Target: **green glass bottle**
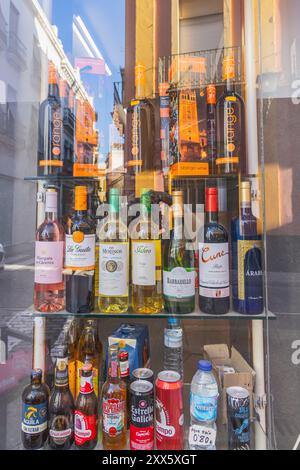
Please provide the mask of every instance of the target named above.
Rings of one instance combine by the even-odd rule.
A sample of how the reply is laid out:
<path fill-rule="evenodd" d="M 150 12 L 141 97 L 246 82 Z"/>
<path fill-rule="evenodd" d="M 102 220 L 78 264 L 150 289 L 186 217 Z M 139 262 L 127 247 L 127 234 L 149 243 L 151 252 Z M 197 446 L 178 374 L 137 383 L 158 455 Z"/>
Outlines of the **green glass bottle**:
<path fill-rule="evenodd" d="M 107 221 L 103 224 L 98 233 L 99 241 L 99 310 L 103 313 L 123 313 L 127 312 L 129 304 L 129 247 L 127 227 L 119 220 L 120 200 L 120 193 L 118 188 L 112 188 L 109 193 L 109 199 L 110 209 Z"/>
<path fill-rule="evenodd" d="M 184 234 L 183 217 L 183 191 L 177 191 L 172 194 L 173 200 L 173 228 L 169 242 L 165 244 L 164 250 L 163 273 L 163 294 L 165 310 L 171 314 L 188 314 L 193 312 L 195 308 L 195 269 L 194 254 L 193 250 L 187 248 L 187 241 Z"/>

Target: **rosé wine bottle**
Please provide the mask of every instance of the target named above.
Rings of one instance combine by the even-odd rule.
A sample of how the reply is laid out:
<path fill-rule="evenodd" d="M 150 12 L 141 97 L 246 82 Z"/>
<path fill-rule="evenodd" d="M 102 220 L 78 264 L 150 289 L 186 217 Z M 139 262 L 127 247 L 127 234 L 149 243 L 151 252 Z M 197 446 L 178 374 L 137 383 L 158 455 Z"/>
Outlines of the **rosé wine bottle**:
<path fill-rule="evenodd" d="M 65 233 L 63 228 L 57 219 L 57 191 L 53 188 L 48 188 L 46 192 L 45 215 L 45 219 L 41 226 L 37 229 L 35 249 L 35 268 L 34 301 L 34 306 L 37 311 L 45 313 L 54 313 L 63 310 L 65 306 L 65 292 L 63 278 L 63 263 L 65 240 Z"/>

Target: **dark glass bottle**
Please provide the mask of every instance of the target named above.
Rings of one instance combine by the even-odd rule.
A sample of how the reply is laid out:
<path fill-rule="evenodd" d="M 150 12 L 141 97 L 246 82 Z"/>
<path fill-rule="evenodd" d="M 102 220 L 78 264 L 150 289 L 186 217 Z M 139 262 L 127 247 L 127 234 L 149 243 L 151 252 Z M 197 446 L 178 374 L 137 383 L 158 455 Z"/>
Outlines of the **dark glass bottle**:
<path fill-rule="evenodd" d="M 24 448 L 30 450 L 42 448 L 47 439 L 48 433 L 48 402 L 49 390 L 47 386 L 42 383 L 42 371 L 39 369 L 34 369 L 31 373 L 31 384 L 25 388 L 22 394 L 22 440 Z"/>
<path fill-rule="evenodd" d="M 59 92 L 57 72 L 53 63 L 49 62 L 49 79 L 48 98 L 40 105 L 39 118 L 38 151 L 38 175 L 42 176 L 61 175 L 63 168 L 63 114 Z"/>
<path fill-rule="evenodd" d="M 80 392 L 77 398 L 75 408 L 75 424 L 74 428 L 75 436 L 75 444 L 78 449 L 87 450 L 93 450 L 97 444 L 98 424 L 98 402 L 94 391 L 93 382 L 93 369 L 92 365 L 87 363 L 80 370 L 81 379 L 80 388 Z"/>
<path fill-rule="evenodd" d="M 230 174 L 237 174 L 244 164 L 245 150 L 245 109 L 243 99 L 239 94 L 235 92 L 235 63 L 234 56 L 230 56 L 225 57 L 223 65 L 223 77 L 225 84 L 225 89 L 217 104 L 217 133 L 218 153 L 216 161 L 217 172 L 219 175 Z"/>
<path fill-rule="evenodd" d="M 195 275 L 194 254 L 193 250 L 188 249 L 184 232 L 183 217 L 183 191 L 178 191 L 173 193 L 173 216 L 174 224 L 169 242 L 164 245 L 164 259 L 163 282 L 163 291 L 164 305 L 167 312 L 171 314 L 184 314 L 193 313 L 195 306 Z"/>
<path fill-rule="evenodd" d="M 55 372 L 55 383 L 54 388 L 50 396 L 49 405 L 49 434 L 48 443 L 50 448 L 54 450 L 67 450 L 72 446 L 74 438 L 74 400 L 69 388 L 69 382 L 67 362 L 63 359 L 58 359 Z"/>
<path fill-rule="evenodd" d="M 84 186 L 75 186 L 75 212 L 67 227 L 66 240 L 65 274 L 66 288 L 66 311 L 73 313 L 88 313 L 92 311 L 94 303 L 93 292 L 95 265 L 95 230 L 94 225 L 87 212 L 87 188 Z"/>
<path fill-rule="evenodd" d="M 204 242 L 199 243 L 199 306 L 201 311 L 205 313 L 219 315 L 228 313 L 230 306 L 229 256 L 228 235 L 225 228 L 218 223 L 218 192 L 217 188 L 206 188 L 206 202 L 205 206 L 206 214 L 206 220 L 204 230 Z"/>
<path fill-rule="evenodd" d="M 263 279 L 262 256 L 262 240 L 257 231 L 257 220 L 252 213 L 251 206 L 251 186 L 250 182 L 242 182 L 240 194 L 240 215 L 232 220 L 231 228 L 232 232 L 232 286 L 233 306 L 234 310 L 240 313 L 250 315 L 261 314 L 264 308 L 263 295 Z"/>
<path fill-rule="evenodd" d="M 206 90 L 207 110 L 207 155 L 209 162 L 209 166 L 210 174 L 215 174 L 216 169 L 215 168 L 215 164 L 217 153 L 217 146 L 216 123 L 216 87 L 213 85 L 209 85 Z"/>

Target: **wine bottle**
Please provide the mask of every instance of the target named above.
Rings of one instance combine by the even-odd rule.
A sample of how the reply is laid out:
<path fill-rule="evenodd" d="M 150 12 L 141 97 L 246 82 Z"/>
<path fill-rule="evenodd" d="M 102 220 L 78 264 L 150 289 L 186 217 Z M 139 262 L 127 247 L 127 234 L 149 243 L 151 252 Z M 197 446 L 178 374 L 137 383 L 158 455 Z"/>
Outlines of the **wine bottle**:
<path fill-rule="evenodd" d="M 131 252 L 132 260 L 132 308 L 135 313 L 146 314 L 150 314 L 159 313 L 162 309 L 162 284 L 161 261 L 161 241 L 159 237 L 159 230 L 151 220 L 151 199 L 147 190 L 143 190 L 141 197 L 141 213 L 138 219 L 136 228 L 132 234 L 132 248 Z"/>
<path fill-rule="evenodd" d="M 204 242 L 199 243 L 199 307 L 202 312 L 210 314 L 224 314 L 228 313 L 230 306 L 229 260 L 229 254 L 228 235 L 225 228 L 218 223 L 218 192 L 217 188 L 206 188 L 206 218 L 204 230 Z"/>
<path fill-rule="evenodd" d="M 195 276 L 194 255 L 193 251 L 187 248 L 187 241 L 185 238 L 183 222 L 183 191 L 178 191 L 173 193 L 173 228 L 169 242 L 165 244 L 164 248 L 163 288 L 164 305 L 167 312 L 174 314 L 184 314 L 193 313 L 195 306 Z"/>
<path fill-rule="evenodd" d="M 92 311 L 93 307 L 93 290 L 95 263 L 95 232 L 94 225 L 87 213 L 87 186 L 75 186 L 75 211 L 73 216 L 67 225 L 66 244 L 65 269 L 66 291 L 66 308 L 68 312 L 75 313 L 88 313 Z"/>
<path fill-rule="evenodd" d="M 245 149 L 245 112 L 243 99 L 239 94 L 235 92 L 235 63 L 234 56 L 231 55 L 224 58 L 223 67 L 223 77 L 225 84 L 225 89 L 217 104 L 217 131 L 218 153 L 216 160 L 217 173 L 220 175 L 227 174 L 234 174 L 238 173 L 243 162 Z"/>
<path fill-rule="evenodd" d="M 34 306 L 37 311 L 53 313 L 63 310 L 65 305 L 65 292 L 63 278 L 63 264 L 65 236 L 64 229 L 57 219 L 57 192 L 55 188 L 47 188 L 45 196 L 45 219 L 41 226 L 37 229 L 35 248 Z"/>
<path fill-rule="evenodd" d="M 107 221 L 103 224 L 98 232 L 99 244 L 99 311 L 105 313 L 122 313 L 127 312 L 129 304 L 129 246 L 127 232 L 127 228 L 119 219 L 119 205 L 120 193 L 117 188 L 112 188 L 109 193 L 110 212 Z"/>
<path fill-rule="evenodd" d="M 54 65 L 51 61 L 49 64 L 49 79 L 48 98 L 40 105 L 39 116 L 38 152 L 38 175 L 41 176 L 61 175 L 63 168 L 63 115 L 59 92 L 57 73 Z"/>
<path fill-rule="evenodd" d="M 213 85 L 209 85 L 206 90 L 207 108 L 207 155 L 209 162 L 210 174 L 215 174 L 215 164 L 217 153 L 217 146 L 216 123 L 216 87 Z"/>
<path fill-rule="evenodd" d="M 264 307 L 263 296 L 263 279 L 262 256 L 262 240 L 257 231 L 257 220 L 252 213 L 251 206 L 251 186 L 250 182 L 242 182 L 240 190 L 240 215 L 232 220 L 231 228 L 232 232 L 232 285 L 233 307 L 235 311 L 244 314 L 253 315 L 262 313 Z"/>

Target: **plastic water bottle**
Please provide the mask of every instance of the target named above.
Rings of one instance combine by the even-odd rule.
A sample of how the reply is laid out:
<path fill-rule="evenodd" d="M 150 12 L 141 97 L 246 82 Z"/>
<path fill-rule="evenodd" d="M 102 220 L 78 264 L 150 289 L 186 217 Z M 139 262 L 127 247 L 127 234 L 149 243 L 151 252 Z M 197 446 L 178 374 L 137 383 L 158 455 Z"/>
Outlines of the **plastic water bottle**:
<path fill-rule="evenodd" d="M 218 391 L 218 386 L 212 370 L 212 366 L 211 362 L 203 360 L 198 361 L 198 369 L 192 380 L 190 398 L 190 432 L 189 445 L 191 450 L 215 450 L 216 448 L 214 444 L 208 444 L 203 436 L 201 438 L 199 432 L 191 433 L 191 428 L 195 425 L 210 429 L 216 430 L 216 425 L 218 401 L 219 392 Z"/>
<path fill-rule="evenodd" d="M 172 317 L 168 318 L 168 323 L 167 328 L 164 329 L 164 370 L 170 370 L 178 372 L 183 380 L 183 331 L 178 320 Z"/>

